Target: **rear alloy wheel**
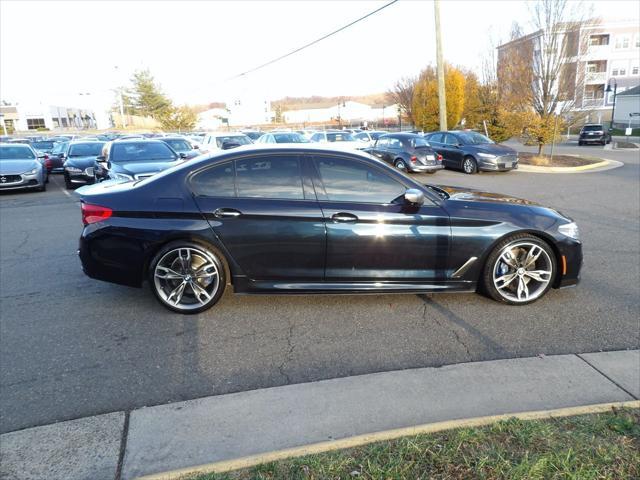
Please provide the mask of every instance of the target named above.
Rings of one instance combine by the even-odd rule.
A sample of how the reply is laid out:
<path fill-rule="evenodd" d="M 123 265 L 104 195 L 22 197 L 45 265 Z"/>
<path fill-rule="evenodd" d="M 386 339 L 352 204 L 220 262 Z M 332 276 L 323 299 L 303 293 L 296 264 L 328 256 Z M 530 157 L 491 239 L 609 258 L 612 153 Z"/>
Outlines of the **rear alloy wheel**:
<path fill-rule="evenodd" d="M 166 307 L 174 311 L 186 314 L 199 313 L 213 306 L 223 294 L 226 283 L 224 267 L 217 254 L 206 247 L 195 243 L 186 242 L 174 242 L 168 245 L 157 254 L 152 262 L 149 272 L 151 287 L 159 301 Z"/>
<path fill-rule="evenodd" d="M 397 159 L 394 164 L 397 169 L 402 171 L 405 172 L 407 171 L 407 167 L 404 161 L 400 159 Z"/>
<path fill-rule="evenodd" d="M 483 285 L 486 292 L 495 300 L 514 305 L 522 305 L 530 303 L 540 298 L 546 293 L 553 283 L 556 271 L 556 262 L 554 252 L 548 244 L 539 238 L 524 234 L 513 236 L 499 243 L 489 256 L 485 265 L 483 277 Z"/>
<path fill-rule="evenodd" d="M 468 174 L 473 174 L 477 172 L 477 164 L 475 160 L 471 157 L 465 157 L 463 161 L 463 171 Z"/>

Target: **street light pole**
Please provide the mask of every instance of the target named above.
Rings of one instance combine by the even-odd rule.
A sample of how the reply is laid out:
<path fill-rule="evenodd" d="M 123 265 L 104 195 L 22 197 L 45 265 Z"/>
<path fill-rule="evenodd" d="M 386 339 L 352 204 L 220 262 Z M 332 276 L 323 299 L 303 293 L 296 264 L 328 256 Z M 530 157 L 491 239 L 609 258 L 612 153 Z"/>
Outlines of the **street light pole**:
<path fill-rule="evenodd" d="M 606 92 L 609 93 L 612 91 L 611 88 L 611 82 L 613 81 L 614 86 L 613 91 L 613 101 L 612 114 L 610 124 L 610 130 L 613 129 L 616 102 L 617 88 L 617 82 L 615 78 L 610 78 L 607 84 L 607 87 Z"/>
<path fill-rule="evenodd" d="M 444 73 L 444 65 L 442 49 L 442 44 L 440 22 L 440 0 L 434 0 L 435 31 L 436 35 L 436 52 L 437 68 L 438 88 L 439 110 L 440 131 L 447 131 L 446 100 L 445 84 Z"/>

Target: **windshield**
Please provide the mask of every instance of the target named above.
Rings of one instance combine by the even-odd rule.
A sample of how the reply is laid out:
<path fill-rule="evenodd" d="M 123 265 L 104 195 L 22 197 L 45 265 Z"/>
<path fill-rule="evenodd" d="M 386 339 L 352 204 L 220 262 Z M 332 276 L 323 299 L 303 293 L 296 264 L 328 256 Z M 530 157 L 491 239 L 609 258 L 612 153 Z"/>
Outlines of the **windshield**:
<path fill-rule="evenodd" d="M 114 143 L 110 155 L 110 161 L 117 163 L 139 162 L 150 161 L 174 161 L 176 158 L 175 154 L 164 142 L 150 142 Z"/>
<path fill-rule="evenodd" d="M 191 146 L 186 140 L 180 139 L 162 139 L 166 143 L 176 151 L 179 152 L 187 152 L 192 150 Z"/>
<path fill-rule="evenodd" d="M 423 148 L 428 147 L 430 146 L 426 140 L 421 137 L 411 138 L 411 146 L 414 148 Z"/>
<path fill-rule="evenodd" d="M 601 125 L 586 125 L 583 127 L 583 131 L 601 131 L 603 130 L 603 126 Z"/>
<path fill-rule="evenodd" d="M 310 143 L 310 141 L 301 135 L 297 133 L 279 133 L 277 134 L 273 134 L 276 143 Z"/>
<path fill-rule="evenodd" d="M 55 144 L 55 142 L 51 141 L 40 141 L 36 142 L 32 142 L 31 145 L 34 148 L 40 150 L 50 150 L 54 148 Z"/>
<path fill-rule="evenodd" d="M 57 142 L 54 147 L 52 151 L 53 154 L 56 154 L 61 153 L 65 151 L 68 145 L 68 142 Z"/>
<path fill-rule="evenodd" d="M 354 142 L 356 141 L 352 134 L 348 132 L 343 132 L 335 133 L 329 132 L 331 133 L 327 133 L 327 141 L 330 142 L 346 142 L 344 141 Z"/>
<path fill-rule="evenodd" d="M 71 157 L 76 157 L 97 156 L 101 155 L 102 148 L 105 143 L 99 142 L 92 142 L 90 143 L 75 144 L 70 146 L 68 156 Z"/>
<path fill-rule="evenodd" d="M 247 145 L 252 143 L 248 136 L 242 135 L 231 135 L 227 136 L 220 136 L 216 138 L 216 143 L 218 148 L 222 148 L 223 144 L 226 142 L 230 143 L 230 144 Z"/>
<path fill-rule="evenodd" d="M 456 132 L 459 138 L 462 140 L 463 144 L 469 145 L 484 144 L 493 144 L 494 142 L 487 137 L 481 134 L 474 132 Z"/>
<path fill-rule="evenodd" d="M 30 159 L 34 159 L 36 158 L 34 154 L 31 149 L 27 147 L 15 146 L 2 146 L 0 149 L 0 160 Z"/>

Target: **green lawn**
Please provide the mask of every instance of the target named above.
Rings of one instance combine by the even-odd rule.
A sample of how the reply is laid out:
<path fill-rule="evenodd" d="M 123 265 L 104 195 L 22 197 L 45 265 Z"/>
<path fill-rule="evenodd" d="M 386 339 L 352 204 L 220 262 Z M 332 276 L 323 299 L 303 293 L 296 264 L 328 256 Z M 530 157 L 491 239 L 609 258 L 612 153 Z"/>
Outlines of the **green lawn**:
<path fill-rule="evenodd" d="M 625 134 L 625 129 L 615 128 L 610 130 L 610 132 L 612 136 L 624 136 Z M 632 136 L 640 136 L 640 128 L 633 128 L 632 131 Z"/>
<path fill-rule="evenodd" d="M 226 474 L 212 474 L 187 477 L 191 480 L 338 479 L 568 479 L 582 480 L 599 479 L 623 480 L 640 478 L 640 409 L 626 409 L 606 413 L 537 421 L 507 420 L 485 427 L 460 429 L 381 442 L 351 449 L 297 458 L 263 465 Z"/>

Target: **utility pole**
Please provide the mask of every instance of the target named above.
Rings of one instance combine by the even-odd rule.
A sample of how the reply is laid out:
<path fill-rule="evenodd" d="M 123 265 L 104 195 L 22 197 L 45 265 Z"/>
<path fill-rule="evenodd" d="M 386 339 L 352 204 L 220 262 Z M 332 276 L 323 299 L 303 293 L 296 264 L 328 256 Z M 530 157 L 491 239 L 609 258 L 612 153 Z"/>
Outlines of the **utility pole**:
<path fill-rule="evenodd" d="M 442 50 L 442 46 L 440 22 L 440 0 L 434 0 L 435 31 L 436 35 L 436 54 L 437 66 L 438 88 L 439 110 L 440 131 L 447 131 L 446 100 L 445 84 L 444 73 L 444 64 Z"/>
<path fill-rule="evenodd" d="M 122 128 L 126 128 L 127 124 L 124 115 L 124 107 L 123 96 L 122 87 L 118 87 L 119 100 L 119 104 L 120 116 Z M 114 68 L 116 72 L 116 76 L 118 76 L 118 66 L 115 66 Z"/>

